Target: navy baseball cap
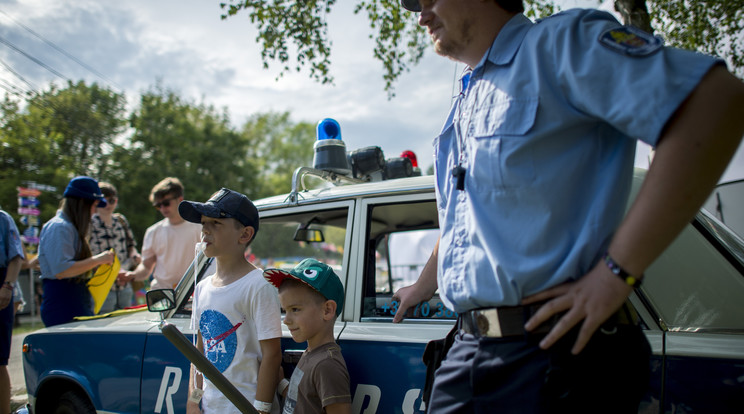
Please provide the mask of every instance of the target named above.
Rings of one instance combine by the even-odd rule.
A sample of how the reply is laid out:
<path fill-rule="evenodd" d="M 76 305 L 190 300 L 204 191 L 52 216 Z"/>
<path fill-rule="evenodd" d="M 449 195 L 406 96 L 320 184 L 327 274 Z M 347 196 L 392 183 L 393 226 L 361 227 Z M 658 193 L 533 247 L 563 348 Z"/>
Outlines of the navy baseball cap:
<path fill-rule="evenodd" d="M 301 281 L 317 291 L 327 299 L 335 301 L 337 305 L 336 316 L 340 315 L 343 308 L 344 298 L 344 289 L 339 277 L 335 273 L 331 267 L 314 259 L 308 258 L 302 261 L 292 269 L 288 271 L 277 269 L 268 269 L 264 271 L 264 278 L 275 287 L 279 288 L 285 279 L 289 278 Z"/>
<path fill-rule="evenodd" d="M 418 0 L 401 0 L 401 5 L 406 9 L 413 12 L 421 12 L 422 10 Z"/>
<path fill-rule="evenodd" d="M 201 223 L 202 216 L 214 218 L 233 218 L 237 220 L 245 226 L 253 227 L 257 234 L 259 227 L 259 217 L 258 210 L 248 197 L 230 189 L 222 188 L 211 196 L 209 200 L 205 203 L 190 201 L 183 201 L 178 205 L 178 210 L 181 217 L 190 222 L 197 223 Z"/>
<path fill-rule="evenodd" d="M 99 200 L 97 207 L 106 207 L 107 205 L 105 198 L 100 189 L 97 181 L 91 177 L 83 176 L 79 176 L 72 179 L 68 184 L 63 194 L 64 197 L 75 197 L 84 199 Z"/>

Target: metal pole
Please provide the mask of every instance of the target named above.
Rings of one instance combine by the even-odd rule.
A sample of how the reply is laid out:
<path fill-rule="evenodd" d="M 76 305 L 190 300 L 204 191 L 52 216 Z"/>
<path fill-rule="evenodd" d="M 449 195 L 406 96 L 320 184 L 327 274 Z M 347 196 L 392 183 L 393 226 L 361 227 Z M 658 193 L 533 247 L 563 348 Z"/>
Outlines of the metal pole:
<path fill-rule="evenodd" d="M 227 378 L 180 332 L 176 326 L 163 321 L 159 327 L 164 336 L 201 372 L 244 414 L 259 414 L 253 406 Z"/>

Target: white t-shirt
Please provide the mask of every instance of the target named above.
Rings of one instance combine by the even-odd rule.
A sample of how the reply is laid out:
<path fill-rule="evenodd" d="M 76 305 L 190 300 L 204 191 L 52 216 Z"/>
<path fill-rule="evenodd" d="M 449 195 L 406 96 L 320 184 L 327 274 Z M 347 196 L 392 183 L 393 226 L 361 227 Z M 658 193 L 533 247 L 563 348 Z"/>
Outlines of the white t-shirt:
<path fill-rule="evenodd" d="M 147 228 L 143 242 L 142 257 L 143 261 L 156 256 L 156 265 L 153 273 L 154 279 L 151 284 L 151 288 L 174 288 L 178 283 L 194 259 L 195 245 L 200 241 L 201 225 L 185 221 L 176 225 L 170 224 L 169 219 L 164 219 Z"/>
<path fill-rule="evenodd" d="M 257 269 L 226 286 L 216 287 L 212 285 L 212 275 L 199 282 L 196 288 L 193 317 L 202 336 L 205 355 L 218 369 L 251 403 L 255 400 L 258 372 L 262 357 L 259 341 L 281 337 L 281 316 L 277 290 L 264 279 L 262 270 Z M 209 381 L 205 377 L 202 404 L 204 413 L 240 413 L 230 401 Z M 279 413 L 279 405 L 275 398 L 272 412 Z"/>

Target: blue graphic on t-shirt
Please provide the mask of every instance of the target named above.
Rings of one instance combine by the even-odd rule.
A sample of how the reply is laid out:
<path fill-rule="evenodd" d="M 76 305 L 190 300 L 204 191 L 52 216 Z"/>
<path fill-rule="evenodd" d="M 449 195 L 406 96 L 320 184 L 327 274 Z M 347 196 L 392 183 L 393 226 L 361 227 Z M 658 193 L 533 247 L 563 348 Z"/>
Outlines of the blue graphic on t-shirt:
<path fill-rule="evenodd" d="M 224 314 L 214 310 L 205 310 L 201 315 L 199 327 L 202 335 L 205 357 L 217 367 L 220 372 L 224 372 L 230 365 L 234 358 L 237 347 L 237 339 L 236 330 L 243 322 L 238 323 L 234 326 Z"/>

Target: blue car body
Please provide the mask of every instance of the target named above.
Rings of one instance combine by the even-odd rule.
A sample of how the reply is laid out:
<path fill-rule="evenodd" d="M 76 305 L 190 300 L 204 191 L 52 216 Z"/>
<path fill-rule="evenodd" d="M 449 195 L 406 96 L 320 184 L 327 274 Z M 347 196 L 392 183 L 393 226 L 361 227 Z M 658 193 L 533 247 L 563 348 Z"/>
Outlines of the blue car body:
<path fill-rule="evenodd" d="M 414 281 L 425 261 L 413 249 L 426 250 L 437 237 L 438 223 L 432 177 L 419 177 L 298 192 L 255 202 L 261 214 L 261 231 L 251 254 L 260 267 L 290 267 L 305 257 L 316 257 L 332 264 L 344 283 L 346 296 L 343 312 L 334 329 L 351 375 L 352 413 L 423 413 L 422 394 L 426 370 L 421 358 L 427 341 L 444 337 L 453 325 L 456 315 L 442 306 L 436 296 L 416 309 L 402 324 L 391 324 L 395 308 L 392 292 Z M 639 316 L 653 350 L 652 380 L 639 413 L 714 413 L 741 412 L 744 402 L 744 242 L 703 210 L 647 272 L 643 285 L 629 299 Z M 191 338 L 189 300 L 195 277 L 204 271 L 209 261 L 201 256 L 189 269 L 176 290 L 178 308 L 161 314 L 144 311 L 99 319 L 80 321 L 34 332 L 25 338 L 23 357 L 30 412 L 53 412 L 55 407 L 72 399 L 84 410 L 101 413 L 184 413 L 187 396 L 189 363 L 158 330 L 162 316 Z M 296 344 L 285 328 L 282 341 L 285 373 L 289 374 L 305 344 Z M 298 225 L 318 229 L 326 236 L 323 243 L 298 243 L 291 237 Z M 636 171 L 635 189 L 643 178 L 643 171 Z"/>

